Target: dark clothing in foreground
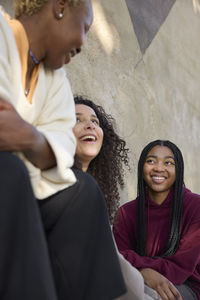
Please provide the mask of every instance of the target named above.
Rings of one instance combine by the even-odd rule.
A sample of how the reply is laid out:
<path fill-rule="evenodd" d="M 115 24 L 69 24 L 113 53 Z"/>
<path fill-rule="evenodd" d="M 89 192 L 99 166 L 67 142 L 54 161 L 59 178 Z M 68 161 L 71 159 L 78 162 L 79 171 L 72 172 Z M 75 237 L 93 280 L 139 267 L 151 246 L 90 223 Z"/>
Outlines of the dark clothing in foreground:
<path fill-rule="evenodd" d="M 198 296 L 196 292 L 186 284 L 184 284 L 177 286 L 176 284 L 175 286 L 181 295 L 183 299 L 184 300 L 198 300 Z"/>
<path fill-rule="evenodd" d="M 125 293 L 126 291 L 119 264 L 112 238 L 105 202 L 101 191 L 96 182 L 90 175 L 76 169 L 75 174 L 77 178 L 77 182 L 72 186 L 52 196 L 45 200 L 39 201 L 42 217 L 46 232 L 47 239 L 59 300 L 73 299 L 76 300 L 111 300 Z"/>
<path fill-rule="evenodd" d="M 104 201 L 101 192 L 96 183 L 91 177 L 80 173 L 81 182 L 77 182 L 74 186 L 60 192 L 46 200 L 40 200 L 41 210 L 47 237 L 51 261 L 50 263 L 45 235 L 39 209 L 31 187 L 28 173 L 24 164 L 17 156 L 8 152 L 0 152 L 0 171 L 1 193 L 0 228 L 0 300 L 63 300 L 95 300 L 110 300 L 126 292 L 125 287 L 116 255 Z M 55 290 L 55 282 L 57 289 L 57 296 Z"/>
<path fill-rule="evenodd" d="M 22 161 L 16 156 L 7 152 L 0 152 L 0 182 L 1 198 L 0 203 L 1 207 L 0 212 L 0 300 L 57 300 L 52 274 L 44 232 L 37 203 L 33 194 L 28 173 Z"/>
<path fill-rule="evenodd" d="M 181 232 L 181 238 L 179 247 L 175 254 L 167 258 L 155 257 L 162 254 L 166 245 L 168 239 L 170 226 L 170 211 L 173 191 L 170 192 L 164 202 L 160 206 L 154 202 L 147 196 L 146 207 L 146 243 L 147 255 L 146 257 L 142 257 L 136 253 L 135 248 L 136 250 L 137 235 L 136 231 L 137 215 L 137 199 L 123 205 L 120 209 L 117 223 L 114 229 L 114 234 L 119 250 L 130 263 L 138 269 L 147 268 L 151 268 L 157 271 L 163 275 L 175 285 L 182 285 L 184 282 L 194 290 L 200 300 L 200 196 L 184 188 L 183 213 Z"/>

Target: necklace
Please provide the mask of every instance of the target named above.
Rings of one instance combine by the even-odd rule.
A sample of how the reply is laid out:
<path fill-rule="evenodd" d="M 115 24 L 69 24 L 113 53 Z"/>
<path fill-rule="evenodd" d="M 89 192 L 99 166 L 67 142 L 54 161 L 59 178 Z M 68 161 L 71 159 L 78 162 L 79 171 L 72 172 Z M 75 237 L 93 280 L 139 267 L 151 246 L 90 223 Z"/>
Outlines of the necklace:
<path fill-rule="evenodd" d="M 28 51 L 28 52 L 32 59 L 35 64 L 38 65 L 40 62 L 35 56 L 31 50 L 30 47 Z M 24 90 L 24 93 L 26 97 L 28 96 L 29 92 L 29 88 L 28 88 Z"/>
<path fill-rule="evenodd" d="M 40 62 L 35 56 L 31 50 L 30 47 L 28 51 L 29 53 L 29 54 L 34 62 L 35 64 L 39 64 Z"/>

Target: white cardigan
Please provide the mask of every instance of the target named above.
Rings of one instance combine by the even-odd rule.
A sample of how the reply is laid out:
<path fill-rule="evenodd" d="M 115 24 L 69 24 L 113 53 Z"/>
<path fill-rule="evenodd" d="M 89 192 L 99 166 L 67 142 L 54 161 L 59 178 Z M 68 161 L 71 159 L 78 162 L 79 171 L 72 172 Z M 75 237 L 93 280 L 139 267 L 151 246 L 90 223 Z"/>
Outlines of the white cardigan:
<path fill-rule="evenodd" d="M 45 136 L 52 148 L 56 157 L 57 162 L 57 166 L 44 172 L 37 168 L 24 157 L 22 153 L 17 153 L 24 161 L 29 171 L 32 185 L 35 195 L 38 199 L 43 199 L 73 184 L 76 180 L 74 174 L 70 168 L 72 165 L 76 147 L 76 141 L 72 129 L 75 124 L 75 109 L 72 92 L 64 70 L 61 69 L 54 71 L 45 70 L 44 66 L 41 67 L 36 88 L 33 97 L 32 105 L 29 103 L 25 97 L 21 82 L 21 65 L 18 51 L 13 32 L 0 11 L 0 98 L 12 103 L 22 118 L 33 125 Z"/>

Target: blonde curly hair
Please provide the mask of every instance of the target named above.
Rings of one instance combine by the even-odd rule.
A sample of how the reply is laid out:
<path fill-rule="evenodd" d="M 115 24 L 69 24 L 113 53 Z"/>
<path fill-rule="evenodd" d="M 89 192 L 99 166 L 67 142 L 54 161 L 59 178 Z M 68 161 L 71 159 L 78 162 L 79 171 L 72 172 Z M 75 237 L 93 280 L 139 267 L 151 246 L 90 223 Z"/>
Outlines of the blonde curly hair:
<path fill-rule="evenodd" d="M 46 3 L 50 0 L 14 0 L 14 4 L 15 18 L 16 18 L 20 17 L 23 13 L 27 15 L 32 15 L 41 9 L 45 3 Z M 82 2 L 84 2 L 84 0 L 66 0 L 70 6 L 77 6 Z"/>

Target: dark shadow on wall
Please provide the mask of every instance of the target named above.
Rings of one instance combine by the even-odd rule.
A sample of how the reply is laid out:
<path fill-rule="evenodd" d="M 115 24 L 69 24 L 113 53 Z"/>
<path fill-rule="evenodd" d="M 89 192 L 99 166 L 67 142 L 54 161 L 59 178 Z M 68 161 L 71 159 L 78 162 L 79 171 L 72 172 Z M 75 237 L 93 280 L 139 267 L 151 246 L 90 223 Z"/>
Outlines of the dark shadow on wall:
<path fill-rule="evenodd" d="M 161 26 L 167 17 L 172 7 L 176 0 L 126 0 L 126 1 L 131 18 L 133 25 L 138 41 L 142 54 L 144 54 L 146 50 L 159 30 Z"/>

